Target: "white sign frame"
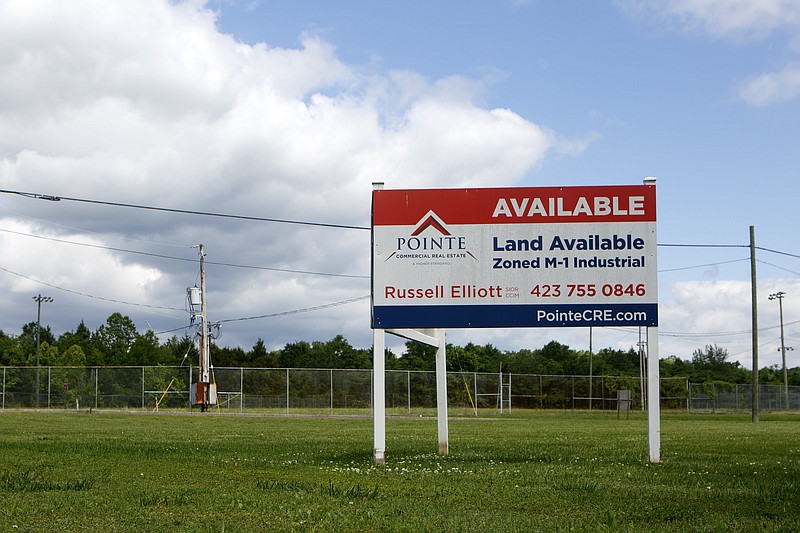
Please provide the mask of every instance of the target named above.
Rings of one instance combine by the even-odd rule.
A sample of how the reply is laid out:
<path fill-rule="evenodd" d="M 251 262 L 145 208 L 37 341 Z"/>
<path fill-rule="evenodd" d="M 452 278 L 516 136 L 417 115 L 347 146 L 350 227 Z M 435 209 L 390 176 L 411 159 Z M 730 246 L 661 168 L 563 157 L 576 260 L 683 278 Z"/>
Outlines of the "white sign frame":
<path fill-rule="evenodd" d="M 380 183 L 374 184 L 372 199 L 372 282 L 371 315 L 374 334 L 374 463 L 381 466 L 385 461 L 385 394 L 384 335 L 386 331 L 437 346 L 437 414 L 439 421 L 439 453 L 448 454 L 444 328 L 515 327 L 646 326 L 647 336 L 648 441 L 650 462 L 660 463 L 660 388 L 658 334 L 658 297 L 655 178 L 646 178 L 642 186 L 562 187 L 536 188 L 385 190 Z"/>
<path fill-rule="evenodd" d="M 374 328 L 446 328 L 656 326 L 658 322 L 657 293 L 655 187 L 637 186 L 400 190 L 373 190 L 372 291 L 372 322 Z"/>

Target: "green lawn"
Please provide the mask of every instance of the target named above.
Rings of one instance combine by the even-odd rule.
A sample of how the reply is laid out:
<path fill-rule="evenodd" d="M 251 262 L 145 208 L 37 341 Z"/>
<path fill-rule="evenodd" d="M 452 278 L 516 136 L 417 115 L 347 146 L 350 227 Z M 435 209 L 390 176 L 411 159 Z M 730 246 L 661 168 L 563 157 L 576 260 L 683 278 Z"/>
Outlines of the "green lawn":
<path fill-rule="evenodd" d="M 757 425 L 746 415 L 662 415 L 662 464 L 648 464 L 646 416 L 639 413 L 618 421 L 616 413 L 528 412 L 516 411 L 510 416 L 491 419 L 455 419 L 450 421 L 450 456 L 437 456 L 436 420 L 429 418 L 387 420 L 387 459 L 385 467 L 372 466 L 372 421 L 368 418 L 292 418 L 221 416 L 214 414 L 156 414 L 0 412 L 0 531 L 679 531 L 800 531 L 800 415 L 763 415 Z"/>

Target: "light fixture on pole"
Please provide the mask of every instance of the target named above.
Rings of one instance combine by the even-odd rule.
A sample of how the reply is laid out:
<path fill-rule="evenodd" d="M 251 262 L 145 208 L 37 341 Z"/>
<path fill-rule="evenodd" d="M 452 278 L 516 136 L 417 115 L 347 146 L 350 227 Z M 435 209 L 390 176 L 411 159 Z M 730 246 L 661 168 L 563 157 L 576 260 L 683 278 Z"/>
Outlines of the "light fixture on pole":
<path fill-rule="evenodd" d="M 36 407 L 39 408 L 40 384 L 40 373 L 39 369 L 40 365 L 40 333 L 41 311 L 41 304 L 53 302 L 53 298 L 44 296 L 40 294 L 31 298 L 38 303 L 37 317 L 36 340 Z"/>
<path fill-rule="evenodd" d="M 782 354 L 782 366 L 784 386 L 784 404 L 786 409 L 789 410 L 788 376 L 786 362 L 786 352 L 784 332 L 784 327 L 782 307 L 782 301 L 785 295 L 785 292 L 782 291 L 768 295 L 769 300 L 777 299 L 779 304 L 780 322 L 780 328 L 781 346 L 780 350 Z"/>

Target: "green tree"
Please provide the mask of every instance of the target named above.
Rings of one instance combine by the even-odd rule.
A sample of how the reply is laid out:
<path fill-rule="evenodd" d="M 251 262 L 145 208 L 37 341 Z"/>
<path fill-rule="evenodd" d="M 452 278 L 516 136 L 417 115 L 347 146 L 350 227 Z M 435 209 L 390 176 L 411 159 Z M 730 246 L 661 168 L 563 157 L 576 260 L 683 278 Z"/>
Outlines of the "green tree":
<path fill-rule="evenodd" d="M 660 360 L 660 373 L 661 377 L 688 377 L 692 375 L 693 371 L 693 367 L 692 363 L 673 355 L 672 355 Z"/>
<path fill-rule="evenodd" d="M 385 350 L 385 368 L 388 370 L 397 370 L 401 369 L 399 365 L 400 365 L 400 359 L 388 346 Z M 368 349 L 369 355 L 369 368 L 371 368 L 374 364 L 373 358 L 374 348 Z"/>
<path fill-rule="evenodd" d="M 400 370 L 416 370 L 431 371 L 435 370 L 435 359 L 437 348 L 423 343 L 408 340 L 405 344 L 406 351 L 402 356 L 398 358 L 397 363 Z"/>
<path fill-rule="evenodd" d="M 211 344 L 210 349 L 210 354 L 212 365 L 219 368 L 228 367 L 234 367 L 247 366 L 245 363 L 247 358 L 246 353 L 241 347 L 219 347 L 214 344 Z"/>
<path fill-rule="evenodd" d="M 134 337 L 129 349 L 123 359 L 125 365 L 160 366 L 170 365 L 174 363 L 171 352 L 167 348 L 161 347 L 157 337 L 153 331 L 149 330 L 143 334 L 139 334 L 134 331 Z"/>
<path fill-rule="evenodd" d="M 791 386 L 800 386 L 800 367 L 795 367 L 793 368 L 787 369 L 788 379 L 788 384 Z"/>
<path fill-rule="evenodd" d="M 100 326 L 93 335 L 93 339 L 96 343 L 102 353 L 107 364 L 112 365 L 120 365 L 135 364 L 129 355 L 129 353 L 137 336 L 135 326 L 130 318 L 119 313 L 114 313 L 107 318 L 105 325 Z"/>
<path fill-rule="evenodd" d="M 37 322 L 30 322 L 22 326 L 22 331 L 17 340 L 19 348 L 19 355 L 23 365 L 28 365 L 31 360 L 35 366 L 36 355 L 37 335 Z M 39 333 L 40 344 L 45 343 L 51 346 L 56 343 L 49 326 L 41 326 Z"/>
<path fill-rule="evenodd" d="M 287 344 L 279 353 L 278 357 L 280 367 L 285 368 L 309 368 L 311 360 L 311 345 L 306 340 Z"/>
<path fill-rule="evenodd" d="M 22 351 L 17 337 L 13 337 L 6 334 L 0 329 L 0 365 L 7 366 L 18 366 L 23 364 L 24 359 Z"/>
<path fill-rule="evenodd" d="M 86 366 L 86 356 L 81 346 L 77 344 L 73 344 L 64 351 L 59 354 L 55 360 L 54 365 L 59 366 Z"/>
<path fill-rule="evenodd" d="M 783 385 L 783 380 L 782 367 L 775 363 L 774 365 L 760 369 L 759 374 L 759 383 L 767 385 Z"/>
<path fill-rule="evenodd" d="M 59 356 L 59 351 L 57 346 L 51 346 L 49 342 L 44 341 L 40 343 L 39 352 L 39 362 L 40 366 L 51 366 L 57 364 Z M 37 360 L 35 349 L 34 352 L 27 357 L 26 366 L 36 366 Z"/>
<path fill-rule="evenodd" d="M 62 334 L 58 337 L 57 344 L 60 350 L 64 352 L 72 346 L 79 346 L 85 354 L 90 352 L 92 347 L 91 332 L 82 320 L 76 328 L 74 332 L 69 331 Z"/>
<path fill-rule="evenodd" d="M 256 343 L 249 352 L 247 356 L 251 366 L 258 368 L 277 368 L 279 365 L 279 358 L 277 354 L 268 350 L 263 339 L 259 337 Z"/>
<path fill-rule="evenodd" d="M 182 337 L 173 336 L 164 343 L 163 347 L 167 349 L 171 355 L 171 365 L 175 366 L 179 366 L 188 364 L 192 361 L 197 361 L 199 356 L 199 352 L 194 340 L 185 333 Z"/>
<path fill-rule="evenodd" d="M 716 345 L 706 345 L 704 350 L 695 350 L 692 358 L 693 372 L 690 377 L 691 381 L 696 382 L 718 381 L 730 383 L 747 383 L 750 377 L 750 373 L 737 362 L 727 362 L 728 354 L 727 350 Z"/>
<path fill-rule="evenodd" d="M 41 325 L 39 333 L 41 343 L 42 342 L 46 342 L 51 345 L 54 345 L 56 340 L 49 325 Z M 21 338 L 30 338 L 35 343 L 36 340 L 37 322 L 30 322 L 22 326 L 22 331 Z"/>
<path fill-rule="evenodd" d="M 325 349 L 332 368 L 347 369 L 355 369 L 368 368 L 371 360 L 366 357 L 366 351 L 362 350 L 357 350 L 341 335 L 337 335 L 325 344 Z"/>
<path fill-rule="evenodd" d="M 599 351 L 597 355 L 604 360 L 606 364 L 607 372 L 612 375 L 629 376 L 638 376 L 640 369 L 640 359 L 639 352 L 632 347 L 627 351 L 604 348 Z"/>
<path fill-rule="evenodd" d="M 572 350 L 566 345 L 561 344 L 555 341 L 552 341 L 539 350 L 543 360 L 552 362 L 551 368 L 554 374 L 569 375 L 574 375 L 578 373 L 578 360 L 576 352 Z"/>

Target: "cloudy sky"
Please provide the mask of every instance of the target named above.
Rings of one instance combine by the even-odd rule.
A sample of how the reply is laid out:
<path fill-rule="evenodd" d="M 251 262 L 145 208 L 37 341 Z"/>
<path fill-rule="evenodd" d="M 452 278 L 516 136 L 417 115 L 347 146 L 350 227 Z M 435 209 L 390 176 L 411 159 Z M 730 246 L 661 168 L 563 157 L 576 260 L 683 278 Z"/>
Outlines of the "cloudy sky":
<path fill-rule="evenodd" d="M 694 350 L 715 343 L 748 368 L 751 364 L 749 226 L 756 227 L 760 365 L 780 363 L 778 304 L 767 295 L 784 290 L 784 316 L 790 368 L 800 355 L 800 194 L 800 4 L 794 0 L 677 0 L 572 2 L 509 0 L 370 2 L 350 0 L 84 1 L 0 0 L 0 301 L 0 329 L 14 335 L 36 318 L 36 294 L 54 298 L 42 307 L 42 319 L 57 335 L 74 329 L 82 319 L 93 331 L 114 311 L 129 315 L 141 332 L 152 329 L 163 339 L 187 331 L 186 288 L 200 282 L 197 243 L 205 244 L 209 320 L 222 322 L 220 344 L 250 348 L 261 337 L 272 348 L 297 340 L 327 340 L 340 333 L 357 347 L 370 347 L 369 215 L 371 182 L 382 181 L 389 188 L 640 184 L 644 176 L 657 176 L 661 354 L 690 358 Z M 537 348 L 552 340 L 588 350 L 587 329 L 449 330 L 450 343 L 491 343 L 503 349 Z M 637 328 L 602 328 L 593 331 L 593 347 L 631 348 L 638 340 Z M 22 196 L 16 192 L 61 197 L 59 202 Z M 218 217 L 181 211 L 250 217 Z"/>

